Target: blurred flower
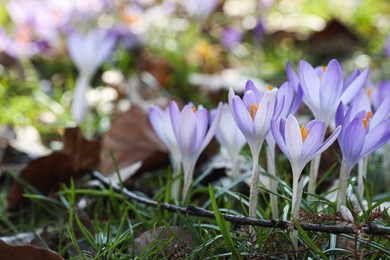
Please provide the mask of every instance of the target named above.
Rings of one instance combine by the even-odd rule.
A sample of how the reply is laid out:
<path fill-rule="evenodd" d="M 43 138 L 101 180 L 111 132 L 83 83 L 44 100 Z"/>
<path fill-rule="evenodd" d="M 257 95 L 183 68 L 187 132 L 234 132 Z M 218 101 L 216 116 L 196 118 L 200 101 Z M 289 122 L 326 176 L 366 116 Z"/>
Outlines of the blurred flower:
<path fill-rule="evenodd" d="M 390 35 L 389 35 L 387 36 L 386 37 L 385 41 L 384 50 L 385 54 L 390 58 Z"/>
<path fill-rule="evenodd" d="M 265 32 L 265 30 L 263 22 L 261 19 L 262 18 L 259 18 L 254 28 L 252 29 L 253 33 L 254 36 L 257 41 L 261 42 L 263 40 Z"/>
<path fill-rule="evenodd" d="M 243 33 L 233 28 L 227 28 L 223 30 L 222 36 L 221 38 L 222 44 L 227 50 L 231 50 L 233 49 L 238 45 L 239 45 L 242 39 Z"/>
<path fill-rule="evenodd" d="M 186 10 L 190 16 L 196 18 L 200 20 L 204 20 L 213 12 L 216 7 L 218 3 L 218 0 L 184 0 L 183 3 Z"/>
<path fill-rule="evenodd" d="M 367 91 L 370 91 L 370 100 L 372 101 L 372 105 L 375 111 L 380 106 L 387 97 L 390 97 L 390 82 L 387 80 L 382 80 L 379 85 L 380 86 L 375 86 L 371 85 Z"/>
<path fill-rule="evenodd" d="M 323 120 L 327 127 L 333 120 L 335 112 L 340 101 L 347 105 L 363 86 L 367 80 L 369 72 L 369 68 L 367 68 L 361 73 L 357 71 L 350 78 L 346 80 L 346 84 L 343 84 L 343 73 L 339 63 L 335 60 L 331 60 L 326 67 L 319 67 L 315 69 L 308 63 L 305 61 L 300 61 L 298 68 L 298 77 L 293 70 L 289 62 L 287 62 L 286 70 L 288 78 L 292 82 L 295 89 L 301 84 L 304 96 L 303 97 L 303 101 L 309 108 L 317 120 Z"/>
<path fill-rule="evenodd" d="M 181 154 L 182 162 L 184 173 L 184 179 L 182 196 L 182 200 L 185 201 L 188 191 L 193 179 L 193 173 L 196 162 L 202 152 L 210 142 L 216 131 L 222 115 L 222 103 L 219 104 L 215 117 L 208 131 L 207 130 L 209 119 L 208 111 L 201 106 L 195 107 L 191 104 L 185 105 L 181 112 L 174 101 L 170 101 L 169 108 L 172 125 Z"/>
<path fill-rule="evenodd" d="M 240 152 L 246 142 L 246 140 L 242 133 L 235 123 L 231 123 L 235 120 L 234 119 L 229 108 L 228 104 L 223 104 L 221 111 L 221 118 L 215 135 L 217 139 L 221 146 L 225 149 L 233 164 L 236 163 Z M 215 109 L 210 112 L 210 120 L 211 124 L 215 120 L 218 110 Z"/>
<path fill-rule="evenodd" d="M 157 135 L 160 139 L 167 147 L 172 157 L 172 161 L 174 165 L 180 164 L 181 158 L 180 150 L 175 135 L 173 131 L 170 115 L 169 107 L 164 110 L 156 106 L 152 106 L 149 110 L 149 118 L 152 126 Z"/>
<path fill-rule="evenodd" d="M 172 168 L 173 172 L 172 177 L 173 180 L 171 190 L 171 198 L 175 200 L 179 200 L 180 184 L 179 179 L 181 159 L 181 155 L 179 145 L 176 139 L 175 132 L 174 134 L 170 113 L 170 107 L 167 107 L 164 111 L 160 108 L 155 106 L 151 106 L 149 110 L 149 118 L 152 126 L 157 135 L 164 144 L 165 144 L 169 151 L 171 159 Z"/>
<path fill-rule="evenodd" d="M 117 37 L 112 31 L 98 29 L 94 29 L 83 35 L 76 32 L 72 32 L 68 35 L 67 44 L 70 57 L 80 73 L 76 82 L 73 104 L 72 105 L 72 116 L 76 122 L 81 122 L 86 112 L 87 108 L 85 94 L 92 78 L 101 64 L 103 63 L 116 43 Z"/>

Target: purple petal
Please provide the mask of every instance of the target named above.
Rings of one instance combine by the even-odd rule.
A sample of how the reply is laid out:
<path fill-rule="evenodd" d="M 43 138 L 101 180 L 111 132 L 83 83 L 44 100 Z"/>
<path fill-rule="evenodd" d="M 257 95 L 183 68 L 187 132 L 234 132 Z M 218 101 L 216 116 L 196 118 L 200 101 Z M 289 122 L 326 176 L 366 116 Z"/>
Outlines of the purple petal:
<path fill-rule="evenodd" d="M 271 121 L 271 128 L 272 134 L 274 137 L 276 142 L 283 153 L 290 159 L 290 155 L 281 132 L 278 127 L 275 120 L 273 118 Z"/>
<path fill-rule="evenodd" d="M 179 133 L 179 127 L 180 111 L 176 102 L 174 101 L 170 101 L 169 105 L 169 109 L 170 115 L 173 131 L 175 135 L 177 140 L 181 139 L 180 138 Z"/>
<path fill-rule="evenodd" d="M 304 95 L 307 99 L 304 98 L 304 101 L 309 108 L 316 117 L 318 117 L 318 107 L 320 103 L 320 80 L 315 70 L 310 64 L 305 61 L 301 61 L 298 68 L 299 70 L 299 77 L 301 80 L 301 85 Z"/>
<path fill-rule="evenodd" d="M 157 135 L 164 144 L 168 147 L 169 147 L 166 137 L 164 129 L 163 120 L 163 112 L 161 108 L 155 106 L 151 106 L 149 110 L 149 119 L 154 130 Z"/>
<path fill-rule="evenodd" d="M 286 72 L 288 79 L 292 84 L 295 91 L 297 91 L 298 87 L 298 86 L 300 83 L 300 81 L 297 75 L 293 69 L 290 63 L 290 61 L 287 61 L 286 66 Z"/>
<path fill-rule="evenodd" d="M 192 109 L 192 105 L 186 105 L 181 112 L 179 120 L 180 129 L 179 130 L 180 138 L 178 141 L 184 159 L 185 155 L 194 160 L 198 159 L 196 157 L 197 152 L 195 146 L 197 142 L 196 136 L 197 138 L 197 128 L 196 123 L 195 114 Z"/>
<path fill-rule="evenodd" d="M 259 91 L 251 80 L 248 80 L 245 87 L 245 92 L 251 90 L 249 91 L 253 91 L 253 92 L 257 98 L 257 100 L 261 100 L 262 96 L 264 95 Z"/>
<path fill-rule="evenodd" d="M 369 128 L 371 129 L 375 127 L 383 120 L 389 118 L 390 114 L 390 96 L 387 96 L 382 102 L 375 113 L 373 115 L 369 122 Z"/>
<path fill-rule="evenodd" d="M 303 149 L 303 144 L 302 137 L 299 125 L 297 120 L 294 115 L 289 115 L 286 121 L 285 138 L 287 149 L 288 150 L 291 157 L 290 161 L 292 165 L 294 162 L 298 162 L 300 161 Z"/>
<path fill-rule="evenodd" d="M 249 142 L 249 139 L 254 139 L 254 124 L 252 119 L 247 109 L 241 99 L 237 96 L 233 98 L 232 103 L 232 113 L 239 128 L 247 139 Z"/>
<path fill-rule="evenodd" d="M 303 151 L 302 156 L 305 160 L 310 161 L 315 155 L 322 142 L 324 136 L 325 128 L 325 124 L 323 121 L 319 121 L 313 120 L 306 127 L 308 128 L 309 132 L 303 144 Z"/>
<path fill-rule="evenodd" d="M 196 125 L 197 129 L 196 134 L 197 132 L 196 138 L 196 142 L 195 146 L 198 151 L 200 149 L 205 137 L 208 126 L 208 112 L 206 109 L 202 108 L 203 109 L 198 109 L 195 114 Z M 217 113 L 219 112 L 221 111 L 217 111 Z"/>
<path fill-rule="evenodd" d="M 313 158 L 317 155 L 320 154 L 327 149 L 328 149 L 328 147 L 332 145 L 335 140 L 337 139 L 341 132 L 342 126 L 338 126 L 335 130 L 328 138 L 318 149 L 314 155 Z"/>
<path fill-rule="evenodd" d="M 335 120 L 335 122 L 336 126 L 341 125 L 343 124 L 344 118 L 344 107 L 342 102 L 340 102 L 336 111 Z"/>
<path fill-rule="evenodd" d="M 252 105 L 257 105 L 259 103 L 255 94 L 253 91 L 249 90 L 250 91 L 245 91 L 244 95 L 242 99 L 242 100 L 245 105 L 247 110 L 250 111 L 251 104 Z"/>
<path fill-rule="evenodd" d="M 363 147 L 364 143 L 365 135 L 365 131 L 364 126 L 360 118 L 354 118 L 351 123 L 347 125 L 343 132 L 343 135 L 338 136 L 343 140 L 340 142 L 340 147 L 342 151 L 343 157 L 346 161 L 348 165 L 351 169 L 354 167 L 360 158 L 360 153 Z"/>
<path fill-rule="evenodd" d="M 357 93 L 359 90 L 359 89 L 363 87 L 366 82 L 368 78 L 369 72 L 370 71 L 369 68 L 366 68 L 360 75 L 355 78 L 352 82 L 345 90 L 341 96 L 340 100 L 346 105 L 350 102 Z"/>
<path fill-rule="evenodd" d="M 209 129 L 204 139 L 199 153 L 202 152 L 209 143 L 214 135 L 220 122 L 220 121 L 222 114 L 222 103 L 220 102 L 217 109 L 216 117 L 212 124 L 211 124 Z"/>
<path fill-rule="evenodd" d="M 340 65 L 335 59 L 329 62 L 326 70 L 320 83 L 320 109 L 322 116 L 321 120 L 325 120 L 326 124 L 330 124 L 329 123 L 330 118 L 336 109 L 337 104 L 338 106 L 338 101 L 341 95 L 343 80 L 343 74 Z"/>
<path fill-rule="evenodd" d="M 361 158 L 362 158 L 378 149 L 388 141 L 390 137 L 390 120 L 385 120 L 380 123 L 374 128 L 370 131 L 366 135 L 363 148 L 361 152 Z"/>

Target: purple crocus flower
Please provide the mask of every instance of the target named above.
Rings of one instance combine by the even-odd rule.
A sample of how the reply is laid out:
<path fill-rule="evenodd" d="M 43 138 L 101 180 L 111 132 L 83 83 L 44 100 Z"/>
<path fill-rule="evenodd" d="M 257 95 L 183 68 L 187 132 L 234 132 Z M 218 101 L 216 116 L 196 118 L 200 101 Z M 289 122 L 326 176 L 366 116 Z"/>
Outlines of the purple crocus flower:
<path fill-rule="evenodd" d="M 385 54 L 390 58 L 390 36 L 388 36 L 390 35 L 386 36 L 385 42 L 384 49 Z"/>
<path fill-rule="evenodd" d="M 182 196 L 182 200 L 185 201 L 188 191 L 193 179 L 193 173 L 196 162 L 202 152 L 210 142 L 216 131 L 221 118 L 222 103 L 219 104 L 215 117 L 208 131 L 207 130 L 209 119 L 208 111 L 201 106 L 196 109 L 192 104 L 185 105 L 181 112 L 175 101 L 170 101 L 169 108 L 173 130 L 181 153 L 181 157 L 184 173 L 184 179 Z"/>
<path fill-rule="evenodd" d="M 253 83 L 249 81 L 246 86 L 246 90 L 242 99 L 234 93 L 232 87 L 229 92 L 229 104 L 234 118 L 238 126 L 247 140 L 254 159 L 258 158 L 264 140 L 270 129 L 270 120 L 274 117 L 278 90 L 276 88 L 269 90 L 263 95 L 254 87 Z"/>
<path fill-rule="evenodd" d="M 243 34 L 242 32 L 237 30 L 238 29 L 231 28 L 227 28 L 223 30 L 222 37 L 221 36 L 222 45 L 228 50 L 232 50 L 237 46 L 239 45 L 242 39 Z"/>
<path fill-rule="evenodd" d="M 240 152 L 245 144 L 246 144 L 246 140 L 240 129 L 239 129 L 235 123 L 231 123 L 235 120 L 234 119 L 228 104 L 223 104 L 221 111 L 221 118 L 215 135 L 222 148 L 226 151 L 232 163 L 232 167 L 231 178 L 238 178 L 239 176 L 238 166 L 239 162 L 239 156 Z M 210 114 L 210 125 L 214 121 L 218 111 L 215 109 L 213 109 Z"/>
<path fill-rule="evenodd" d="M 338 140 L 346 166 L 350 172 L 360 159 L 375 151 L 389 140 L 390 136 L 390 120 L 388 119 L 378 120 L 374 121 L 375 125 L 371 126 L 371 120 L 374 119 L 373 114 L 368 111 L 361 111 L 354 115 L 353 112 L 354 110 L 352 106 L 344 113 L 344 107 L 341 102 L 337 109 L 336 118 L 336 125 L 342 125 L 343 127 Z M 381 118 L 381 113 L 376 117 Z"/>
<path fill-rule="evenodd" d="M 390 120 L 388 119 L 378 120 L 384 116 L 381 111 L 374 122 L 370 121 L 371 117 L 373 120 L 373 114 L 369 111 L 361 111 L 354 115 L 354 110 L 351 106 L 345 113 L 343 104 L 340 102 L 336 114 L 336 125 L 342 125 L 342 130 L 338 138 L 338 140 L 342 153 L 342 162 L 340 172 L 339 194 L 338 197 L 337 209 L 340 210 L 342 206 L 346 206 L 346 192 L 350 173 L 357 163 L 363 158 L 376 150 L 387 142 L 390 138 Z M 381 110 L 385 111 L 386 109 Z"/>
<path fill-rule="evenodd" d="M 302 195 L 302 185 L 299 185 L 299 178 L 306 164 L 310 161 L 317 155 L 321 153 L 329 147 L 336 139 L 340 133 L 341 126 L 337 127 L 336 129 L 326 141 L 322 142 L 326 127 L 323 121 L 312 120 L 305 126 L 300 127 L 297 120 L 294 115 L 289 115 L 287 119 L 282 119 L 278 128 L 276 120 L 271 120 L 271 130 L 276 142 L 282 151 L 289 160 L 292 168 L 293 180 L 292 205 L 291 218 L 298 218 Z M 293 231 L 291 235 L 294 245 L 297 246 L 297 232 Z"/>
<path fill-rule="evenodd" d="M 170 109 L 169 107 L 164 110 L 156 106 L 151 106 L 149 110 L 149 118 L 152 126 L 157 135 L 160 139 L 166 146 L 168 149 L 170 154 L 173 171 L 172 177 L 173 181 L 171 189 L 171 198 L 175 200 L 179 200 L 179 193 L 180 185 L 179 178 L 181 162 L 181 154 L 178 142 L 177 142 L 175 134 L 173 130 L 170 113 Z"/>
<path fill-rule="evenodd" d="M 87 110 L 87 106 L 85 94 L 92 78 L 101 64 L 103 63 L 116 43 L 116 35 L 110 31 L 99 29 L 94 29 L 83 35 L 76 32 L 73 32 L 68 35 L 67 44 L 70 57 L 76 66 L 79 72 L 78 78 L 76 81 L 73 104 L 72 105 L 72 116 L 76 122 L 81 122 Z"/>
<path fill-rule="evenodd" d="M 258 197 L 258 183 L 259 179 L 258 162 L 261 148 L 266 136 L 270 129 L 270 120 L 275 116 L 275 112 L 280 113 L 283 105 L 277 105 L 277 96 L 278 90 L 275 88 L 268 90 L 263 96 L 255 87 L 252 82 L 248 81 L 246 86 L 246 90 L 242 99 L 234 93 L 232 87 L 229 92 L 229 105 L 236 123 L 248 142 L 252 155 L 253 160 L 251 185 L 250 190 L 249 213 L 249 217 L 256 217 L 256 212 Z"/>
<path fill-rule="evenodd" d="M 175 165 L 180 165 L 181 159 L 181 155 L 178 143 L 173 129 L 170 115 L 170 111 L 169 107 L 163 110 L 159 107 L 155 106 L 151 106 L 149 110 L 149 118 L 152 126 L 157 135 L 160 139 L 166 146 L 170 152 L 172 163 L 175 169 Z"/>
<path fill-rule="evenodd" d="M 213 12 L 219 2 L 216 0 L 184 0 L 183 3 L 185 8 L 189 15 L 196 18 L 200 20 L 204 20 Z"/>
<path fill-rule="evenodd" d="M 231 159 L 237 158 L 242 148 L 246 143 L 246 139 L 236 124 L 231 124 L 234 120 L 233 116 L 229 107 L 228 104 L 223 104 L 221 111 L 222 115 L 215 135 L 218 141 L 221 145 L 226 151 Z M 218 110 L 215 109 L 211 111 L 210 121 L 212 125 L 213 122 L 217 114 Z"/>
<path fill-rule="evenodd" d="M 287 62 L 286 69 L 288 78 L 293 84 L 296 90 L 300 82 L 304 94 L 303 101 L 309 108 L 314 115 L 315 119 L 324 121 L 327 127 L 334 119 L 335 112 L 341 100 L 344 104 L 348 104 L 363 86 L 367 80 L 369 72 L 369 68 L 367 68 L 362 72 L 357 71 L 343 83 L 343 73 L 340 65 L 337 60 L 331 60 L 326 67 L 321 67 L 314 69 L 307 61 L 301 61 L 298 66 L 298 77 L 294 72 L 289 62 Z"/>
<path fill-rule="evenodd" d="M 282 151 L 290 161 L 292 167 L 293 177 L 294 179 L 298 180 L 306 164 L 318 154 L 322 153 L 325 150 L 334 142 L 340 133 L 341 127 L 339 126 L 325 142 L 322 142 L 325 130 L 325 123 L 322 121 L 312 120 L 307 124 L 300 127 L 297 120 L 294 115 L 289 115 L 287 119 L 288 120 L 282 119 L 278 128 L 276 120 L 271 120 L 271 130 L 276 142 Z"/>

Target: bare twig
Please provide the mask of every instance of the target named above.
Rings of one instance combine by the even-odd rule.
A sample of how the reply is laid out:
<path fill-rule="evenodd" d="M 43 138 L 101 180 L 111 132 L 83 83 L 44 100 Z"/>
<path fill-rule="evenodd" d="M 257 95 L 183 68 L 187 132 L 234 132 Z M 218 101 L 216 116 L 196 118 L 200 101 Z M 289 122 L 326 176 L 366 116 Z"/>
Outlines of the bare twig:
<path fill-rule="evenodd" d="M 162 203 L 142 197 L 124 188 L 121 188 L 117 183 L 111 183 L 109 179 L 108 179 L 98 172 L 94 170 L 93 177 L 97 179 L 106 187 L 111 186 L 113 190 L 119 193 L 123 193 L 127 198 L 150 206 L 157 207 L 173 212 L 194 216 L 211 218 L 215 218 L 214 212 L 192 205 L 185 207 L 178 206 L 164 202 Z M 334 225 L 329 225 L 305 223 L 299 223 L 303 230 L 337 234 L 355 234 L 358 232 L 364 233 L 370 235 L 390 235 L 390 227 L 379 226 L 375 224 L 362 224 L 357 226 L 352 224 Z M 265 220 L 228 214 L 222 214 L 225 220 L 236 224 L 243 225 L 259 226 L 264 227 L 286 229 L 294 225 L 289 221 L 277 220 Z"/>

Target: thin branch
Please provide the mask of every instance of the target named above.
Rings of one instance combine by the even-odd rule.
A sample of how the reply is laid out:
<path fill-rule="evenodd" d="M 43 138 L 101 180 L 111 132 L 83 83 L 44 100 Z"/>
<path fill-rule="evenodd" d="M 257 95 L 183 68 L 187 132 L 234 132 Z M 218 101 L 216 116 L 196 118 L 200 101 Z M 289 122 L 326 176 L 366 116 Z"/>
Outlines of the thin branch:
<path fill-rule="evenodd" d="M 100 181 L 105 187 L 111 186 L 113 190 L 119 193 L 123 193 L 128 198 L 146 205 L 157 207 L 173 212 L 194 216 L 210 218 L 215 218 L 214 212 L 192 205 L 186 207 L 182 207 L 167 203 L 160 203 L 156 201 L 141 197 L 125 188 L 121 188 L 118 184 L 112 182 L 107 178 L 95 170 L 93 173 L 93 177 Z M 390 227 L 379 226 L 375 224 L 369 224 L 355 225 L 350 223 L 335 225 L 328 225 L 304 223 L 299 223 L 303 230 L 310 231 L 338 234 L 355 234 L 359 232 L 371 235 L 390 235 Z M 228 214 L 222 214 L 225 220 L 236 224 L 243 225 L 259 226 L 264 227 L 285 229 L 293 227 L 293 223 L 289 221 L 277 220 L 265 220 Z"/>

